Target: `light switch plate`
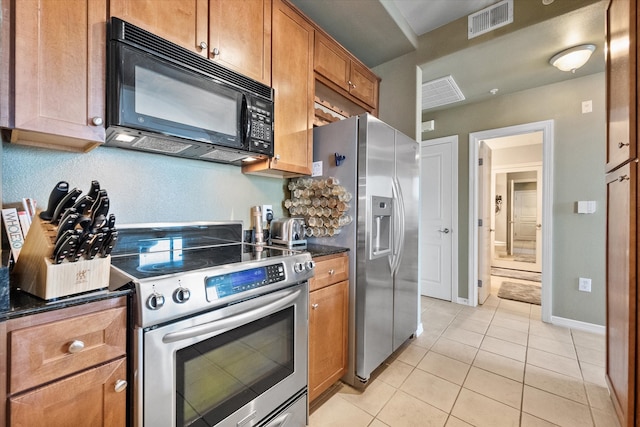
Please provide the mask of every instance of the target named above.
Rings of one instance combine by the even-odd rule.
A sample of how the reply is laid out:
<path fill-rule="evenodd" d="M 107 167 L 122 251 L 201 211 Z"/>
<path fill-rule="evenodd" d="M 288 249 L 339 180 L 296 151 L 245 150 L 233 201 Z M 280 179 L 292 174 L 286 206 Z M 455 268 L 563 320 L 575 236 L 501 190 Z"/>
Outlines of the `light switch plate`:
<path fill-rule="evenodd" d="M 323 162 L 321 161 L 316 161 L 318 162 L 313 162 L 312 167 L 312 177 L 322 176 L 323 172 Z"/>
<path fill-rule="evenodd" d="M 582 291 L 587 292 L 591 292 L 591 279 L 589 278 L 579 278 L 579 290 Z"/>

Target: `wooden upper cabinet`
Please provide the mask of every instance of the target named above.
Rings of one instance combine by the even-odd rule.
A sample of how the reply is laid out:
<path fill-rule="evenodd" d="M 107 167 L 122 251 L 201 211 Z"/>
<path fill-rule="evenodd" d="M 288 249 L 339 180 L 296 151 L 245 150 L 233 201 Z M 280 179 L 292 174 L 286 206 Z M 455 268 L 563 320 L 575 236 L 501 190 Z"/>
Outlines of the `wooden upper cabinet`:
<path fill-rule="evenodd" d="M 15 10 L 14 40 L 15 44 L 15 62 L 9 72 L 13 74 L 15 87 L 8 104 L 13 113 L 7 124 L 11 129 L 10 142 L 80 151 L 87 151 L 104 142 L 106 30 L 106 0 L 21 0 L 13 3 Z"/>
<path fill-rule="evenodd" d="M 350 68 L 350 61 L 348 53 L 330 39 L 326 37 L 320 32 L 316 32 L 315 37 L 314 66 L 315 71 L 328 79 L 336 85 L 346 91 L 349 91 Z"/>
<path fill-rule="evenodd" d="M 319 75 L 322 82 L 343 90 L 349 95 L 377 110 L 379 78 L 359 62 L 349 53 L 336 42 L 317 29 L 315 35 L 314 70 Z"/>
<path fill-rule="evenodd" d="M 109 13 L 159 36 L 219 63 L 224 66 L 270 86 L 271 60 L 271 0 L 147 0 L 111 0 Z"/>
<path fill-rule="evenodd" d="M 117 17 L 181 46 L 204 56 L 208 56 L 207 42 L 208 38 L 208 0 L 109 0 L 109 16 Z"/>
<path fill-rule="evenodd" d="M 271 82 L 271 0 L 211 0 L 209 15 L 209 57 L 224 66 L 270 86 Z"/>
<path fill-rule="evenodd" d="M 631 159 L 637 157 L 637 144 L 635 140 L 636 128 L 636 11 L 637 6 L 635 1 L 621 0 L 613 0 L 609 5 L 606 15 L 607 34 L 606 39 L 607 45 L 606 56 L 607 120 L 607 159 L 606 170 L 610 171 Z"/>
<path fill-rule="evenodd" d="M 313 67 L 313 50 L 314 30 L 310 23 L 294 8 L 288 3 L 282 0 L 273 0 L 272 17 L 272 86 L 275 92 L 274 115 L 274 155 L 272 159 L 243 166 L 243 172 L 285 177 L 311 174 L 313 155 L 312 141 L 314 82 Z"/>

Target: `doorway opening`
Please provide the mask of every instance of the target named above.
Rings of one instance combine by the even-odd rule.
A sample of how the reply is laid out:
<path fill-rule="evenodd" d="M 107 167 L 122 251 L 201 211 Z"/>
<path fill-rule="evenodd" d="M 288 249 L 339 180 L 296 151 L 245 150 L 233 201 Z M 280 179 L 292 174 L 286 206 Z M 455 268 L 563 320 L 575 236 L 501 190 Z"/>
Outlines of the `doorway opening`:
<path fill-rule="evenodd" d="M 470 209 L 469 234 L 469 305 L 482 304 L 491 292 L 491 268 L 520 273 L 525 277 L 530 273 L 541 285 L 542 320 L 549 322 L 551 317 L 551 230 L 553 121 L 545 121 L 473 133 L 469 137 L 470 149 L 469 196 Z"/>

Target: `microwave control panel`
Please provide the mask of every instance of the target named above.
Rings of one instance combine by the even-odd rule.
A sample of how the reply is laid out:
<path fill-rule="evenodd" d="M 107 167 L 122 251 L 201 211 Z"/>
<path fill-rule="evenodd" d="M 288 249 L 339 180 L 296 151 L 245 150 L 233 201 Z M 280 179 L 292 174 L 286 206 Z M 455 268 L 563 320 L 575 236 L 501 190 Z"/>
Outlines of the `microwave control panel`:
<path fill-rule="evenodd" d="M 270 156 L 273 156 L 273 143 L 272 106 L 258 101 L 253 105 L 249 106 L 249 110 L 251 117 L 250 136 L 250 145 L 249 150 Z"/>

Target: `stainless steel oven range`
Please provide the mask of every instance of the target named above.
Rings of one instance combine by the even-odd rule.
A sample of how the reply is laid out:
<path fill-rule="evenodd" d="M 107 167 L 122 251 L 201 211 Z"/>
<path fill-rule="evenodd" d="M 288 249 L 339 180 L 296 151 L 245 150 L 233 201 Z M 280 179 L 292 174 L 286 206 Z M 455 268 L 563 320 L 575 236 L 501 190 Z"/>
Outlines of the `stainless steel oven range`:
<path fill-rule="evenodd" d="M 314 263 L 308 253 L 242 243 L 242 222 L 216 222 L 212 223 L 150 224 L 120 226 L 117 244 L 112 253 L 111 289 L 133 282 L 136 292 L 134 312 L 132 377 L 133 385 L 133 424 L 138 427 L 227 426 L 305 426 L 307 418 L 307 369 L 308 279 L 313 276 Z"/>

